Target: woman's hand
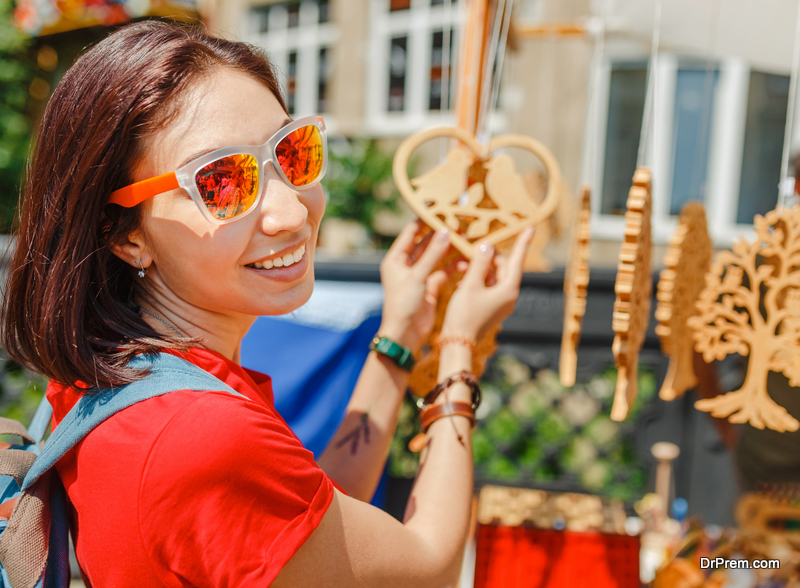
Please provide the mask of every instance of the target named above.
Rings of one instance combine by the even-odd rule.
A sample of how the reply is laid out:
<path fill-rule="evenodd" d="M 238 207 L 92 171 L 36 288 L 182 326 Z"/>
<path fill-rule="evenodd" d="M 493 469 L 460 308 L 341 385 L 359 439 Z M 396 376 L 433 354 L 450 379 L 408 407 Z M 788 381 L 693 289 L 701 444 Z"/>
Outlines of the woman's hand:
<path fill-rule="evenodd" d="M 409 348 L 416 354 L 431 331 L 434 323 L 438 293 L 447 279 L 447 272 L 442 269 L 434 271 L 449 247 L 449 237 L 446 230 L 437 231 L 419 243 L 414 243 L 423 226 L 419 223 L 411 223 L 405 227 L 388 251 L 380 266 L 381 279 L 385 294 L 383 317 L 379 333 Z"/>
<path fill-rule="evenodd" d="M 522 267 L 526 251 L 533 235 L 533 228 L 528 228 L 519 235 L 509 257 L 495 255 L 494 248 L 488 244 L 481 245 L 470 263 L 464 276 L 450 300 L 441 332 L 441 336 L 460 335 L 478 342 L 490 327 L 501 322 L 512 313 L 518 297 L 522 274 Z"/>

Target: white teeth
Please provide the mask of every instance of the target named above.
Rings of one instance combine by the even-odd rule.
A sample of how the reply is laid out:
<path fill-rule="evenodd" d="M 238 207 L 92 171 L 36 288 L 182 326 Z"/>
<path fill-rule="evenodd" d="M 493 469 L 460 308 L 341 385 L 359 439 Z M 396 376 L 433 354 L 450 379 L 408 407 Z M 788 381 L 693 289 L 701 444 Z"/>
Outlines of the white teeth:
<path fill-rule="evenodd" d="M 250 265 L 257 269 L 270 269 L 274 267 L 278 268 L 290 266 L 300 261 L 303 257 L 305 253 L 305 247 L 303 244 L 299 249 L 292 253 L 288 253 L 282 257 L 278 257 L 270 260 L 265 260 L 261 262 L 255 262 Z"/>

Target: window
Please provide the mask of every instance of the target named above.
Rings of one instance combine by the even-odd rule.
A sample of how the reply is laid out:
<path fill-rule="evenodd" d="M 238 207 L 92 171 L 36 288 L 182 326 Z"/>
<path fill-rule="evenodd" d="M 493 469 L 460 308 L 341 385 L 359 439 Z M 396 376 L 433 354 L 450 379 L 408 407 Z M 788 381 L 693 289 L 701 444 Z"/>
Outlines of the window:
<path fill-rule="evenodd" d="M 454 37 L 454 31 L 449 31 L 449 38 L 444 31 L 440 30 L 432 33 L 429 87 L 428 109 L 432 111 L 441 110 L 444 101 L 444 110 L 449 110 L 452 98 L 452 86 L 449 82 L 452 64 L 455 58 L 454 46 L 451 41 Z M 445 64 L 445 46 L 450 46 L 449 58 Z M 443 97 L 443 92 L 447 92 L 447 97 Z"/>
<path fill-rule="evenodd" d="M 330 82 L 334 53 L 332 49 L 338 38 L 338 30 L 331 20 L 330 0 L 293 0 L 295 1 L 274 3 L 267 6 L 252 6 L 249 12 L 248 25 L 249 29 L 248 40 L 266 49 L 280 74 L 280 79 L 289 112 L 293 116 L 297 117 L 329 112 L 331 107 Z"/>
<path fill-rule="evenodd" d="M 297 73 L 297 51 L 291 51 L 288 55 L 288 62 L 286 86 L 286 99 L 288 112 L 291 116 L 295 114 L 295 102 Z"/>
<path fill-rule="evenodd" d="M 367 108 L 367 126 L 373 131 L 382 135 L 403 135 L 425 126 L 451 123 L 451 99 L 454 90 L 449 80 L 457 65 L 455 61 L 458 54 L 458 31 L 462 16 L 461 3 L 451 0 L 371 0 L 371 17 L 369 31 L 369 61 L 365 96 Z"/>
<path fill-rule="evenodd" d="M 317 111 L 320 113 L 327 113 L 329 110 L 328 97 L 328 82 L 330 77 L 329 56 L 329 49 L 324 47 L 319 50 L 318 63 L 319 63 L 318 70 L 317 103 Z"/>
<path fill-rule="evenodd" d="M 660 90 L 653 113 L 654 126 L 650 130 L 653 152 L 653 235 L 657 242 L 665 243 L 674 231 L 680 211 L 691 200 L 704 200 L 711 236 L 719 246 L 727 246 L 741 235 L 751 232 L 754 214 L 763 214 L 776 207 L 788 96 L 789 77 L 751 70 L 744 62 L 734 59 L 713 64 L 662 53 L 659 59 L 657 75 Z M 606 100 L 598 136 L 593 139 L 598 154 L 594 172 L 597 192 L 594 196 L 594 235 L 619 240 L 627 197 L 638 154 L 647 78 L 647 66 L 645 60 L 611 59 L 601 69 L 605 87 L 599 91 L 601 101 Z"/>
<path fill-rule="evenodd" d="M 778 192 L 777 188 L 780 178 L 781 162 L 788 101 L 789 77 L 780 75 L 753 71 L 750 75 L 741 177 L 736 219 L 738 223 L 751 224 L 755 214 L 765 214 L 776 207 Z"/>
<path fill-rule="evenodd" d="M 646 64 L 638 63 L 619 63 L 614 65 L 611 74 L 603 176 L 601 213 L 606 214 L 619 215 L 625 213 L 627 196 L 636 165 L 646 89 Z"/>
<path fill-rule="evenodd" d="M 406 65 L 407 41 L 407 37 L 396 37 L 391 40 L 391 45 L 389 65 L 389 84 L 388 111 L 403 111 L 405 102 Z"/>

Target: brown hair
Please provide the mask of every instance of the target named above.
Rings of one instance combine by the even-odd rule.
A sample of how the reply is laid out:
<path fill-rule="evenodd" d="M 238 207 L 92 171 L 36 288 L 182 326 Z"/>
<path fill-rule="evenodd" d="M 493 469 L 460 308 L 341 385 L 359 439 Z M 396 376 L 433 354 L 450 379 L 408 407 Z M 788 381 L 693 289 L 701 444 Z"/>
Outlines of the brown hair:
<path fill-rule="evenodd" d="M 129 209 L 105 204 L 111 192 L 132 182 L 132 171 L 140 160 L 143 140 L 168 123 L 178 111 L 178 97 L 202 77 L 223 66 L 247 73 L 264 84 L 287 110 L 267 56 L 248 44 L 215 38 L 200 29 L 154 21 L 146 21 L 121 28 L 81 56 L 60 81 L 48 103 L 37 133 L 36 146 L 27 169 L 20 221 L 3 309 L 1 342 L 10 358 L 67 386 L 79 382 L 98 387 L 113 387 L 138 379 L 143 373 L 125 366 L 136 352 L 155 353 L 162 349 L 182 346 L 179 339 L 162 337 L 143 321 L 133 300 L 135 271 L 112 253 L 109 244 L 121 241 L 141 225 L 140 206 Z"/>

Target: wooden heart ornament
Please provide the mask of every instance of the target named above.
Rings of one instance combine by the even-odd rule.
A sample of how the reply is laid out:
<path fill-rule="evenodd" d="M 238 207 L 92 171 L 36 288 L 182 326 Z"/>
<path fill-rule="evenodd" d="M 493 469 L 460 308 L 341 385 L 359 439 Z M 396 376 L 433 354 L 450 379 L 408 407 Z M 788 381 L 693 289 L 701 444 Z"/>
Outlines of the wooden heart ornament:
<path fill-rule="evenodd" d="M 417 215 L 432 229 L 449 228 L 451 242 L 466 258 L 471 258 L 477 241 L 487 241 L 495 245 L 506 242 L 527 227 L 536 225 L 553 214 L 556 209 L 561 191 L 562 181 L 560 169 L 555 158 L 546 147 L 534 139 L 520 135 L 506 135 L 493 138 L 487 146 L 480 144 L 468 131 L 454 127 L 437 127 L 412 135 L 401 144 L 394 157 L 393 176 L 399 191 Z M 547 173 L 548 189 L 544 199 L 540 204 L 531 196 L 510 155 L 501 151 L 508 148 L 517 148 L 533 153 L 542 161 Z M 409 180 L 407 168 L 410 156 L 422 144 L 433 139 L 443 137 L 456 138 L 462 144 L 449 152 L 445 161 L 424 174 Z"/>

